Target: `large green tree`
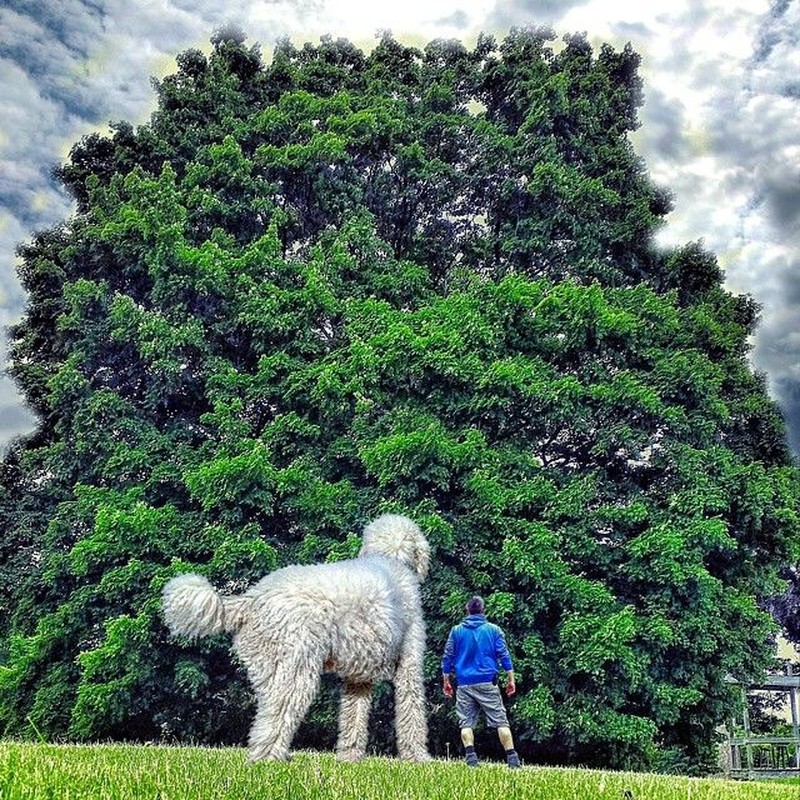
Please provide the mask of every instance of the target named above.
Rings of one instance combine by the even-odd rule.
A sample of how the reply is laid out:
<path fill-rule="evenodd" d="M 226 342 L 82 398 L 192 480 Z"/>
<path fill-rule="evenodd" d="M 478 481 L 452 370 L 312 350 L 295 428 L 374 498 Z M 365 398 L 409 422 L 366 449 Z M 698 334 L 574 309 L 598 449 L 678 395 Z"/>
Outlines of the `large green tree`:
<path fill-rule="evenodd" d="M 746 357 L 758 310 L 749 298 L 726 293 L 715 257 L 697 244 L 660 252 L 652 239 L 669 209 L 669 195 L 652 184 L 629 139 L 642 98 L 637 55 L 568 36 L 558 48 L 550 30 L 522 28 L 500 43 L 483 36 L 474 48 L 439 40 L 418 51 L 383 35 L 368 56 L 343 39 L 298 48 L 281 41 L 268 65 L 236 30 L 217 33 L 210 57 L 192 49 L 177 57 L 177 72 L 156 85 L 158 106 L 149 123 L 135 129 L 125 122 L 78 142 L 57 174 L 78 203 L 73 217 L 21 247 L 21 278 L 30 298 L 26 315 L 11 333 L 12 372 L 39 420 L 37 432 L 10 451 L 0 473 L 0 631 L 0 723 L 7 734 L 80 739 L 113 738 L 242 741 L 251 711 L 248 687 L 224 639 L 196 644 L 169 642 L 160 617 L 159 591 L 170 575 L 199 570 L 226 591 L 237 591 L 275 566 L 352 556 L 361 524 L 384 509 L 409 513 L 427 531 L 433 547 L 433 575 L 425 585 L 432 748 L 440 754 L 457 733 L 438 689 L 438 655 L 470 592 L 486 595 L 489 614 L 506 628 L 519 675 L 519 695 L 511 710 L 521 752 L 530 758 L 619 766 L 702 768 L 713 757 L 715 729 L 732 707 L 726 675 L 747 679 L 769 663 L 772 622 L 758 603 L 780 591 L 779 572 L 798 558 L 798 476 L 788 455 L 781 418 Z M 331 742 L 334 682 L 299 735 L 301 742 Z M 375 747 L 389 747 L 387 691 L 377 702 Z"/>

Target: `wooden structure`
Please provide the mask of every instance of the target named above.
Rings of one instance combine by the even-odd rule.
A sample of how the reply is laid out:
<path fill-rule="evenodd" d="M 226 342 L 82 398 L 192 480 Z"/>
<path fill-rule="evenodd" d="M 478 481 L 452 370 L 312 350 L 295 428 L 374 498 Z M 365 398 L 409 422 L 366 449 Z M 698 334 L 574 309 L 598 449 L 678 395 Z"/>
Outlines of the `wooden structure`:
<path fill-rule="evenodd" d="M 775 777 L 800 776 L 800 675 L 793 675 L 790 668 L 788 675 L 767 675 L 763 683 L 756 685 L 741 685 L 742 697 L 742 718 L 731 722 L 728 732 L 728 771 L 731 777 Z M 747 701 L 748 693 L 754 691 L 774 692 L 788 695 L 791 733 L 781 736 L 753 734 L 751 730 Z"/>

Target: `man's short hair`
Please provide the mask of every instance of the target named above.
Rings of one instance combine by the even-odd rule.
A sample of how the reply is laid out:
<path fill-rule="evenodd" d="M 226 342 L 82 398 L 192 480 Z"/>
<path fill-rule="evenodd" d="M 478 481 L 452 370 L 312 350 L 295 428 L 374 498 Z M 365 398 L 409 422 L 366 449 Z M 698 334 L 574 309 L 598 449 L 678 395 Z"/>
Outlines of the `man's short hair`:
<path fill-rule="evenodd" d="M 467 613 L 471 615 L 478 614 L 483 614 L 485 607 L 483 598 L 476 595 L 469 600 L 466 607 Z"/>

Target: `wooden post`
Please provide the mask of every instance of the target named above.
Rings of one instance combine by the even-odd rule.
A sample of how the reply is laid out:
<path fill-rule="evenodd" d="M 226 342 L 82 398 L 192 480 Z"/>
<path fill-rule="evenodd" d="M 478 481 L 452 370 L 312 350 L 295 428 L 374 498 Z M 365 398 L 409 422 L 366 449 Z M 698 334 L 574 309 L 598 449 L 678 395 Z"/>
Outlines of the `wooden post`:
<path fill-rule="evenodd" d="M 745 767 L 750 776 L 753 770 L 753 761 L 752 746 L 750 740 L 751 731 L 750 726 L 747 691 L 746 687 L 742 686 L 741 691 L 742 695 L 743 709 L 744 742 L 745 756 Z"/>
<path fill-rule="evenodd" d="M 789 689 L 789 696 L 794 743 L 795 757 L 795 768 L 800 770 L 800 706 L 798 703 L 798 686 L 791 686 Z M 787 672 L 790 677 L 793 675 L 792 664 L 789 664 Z"/>

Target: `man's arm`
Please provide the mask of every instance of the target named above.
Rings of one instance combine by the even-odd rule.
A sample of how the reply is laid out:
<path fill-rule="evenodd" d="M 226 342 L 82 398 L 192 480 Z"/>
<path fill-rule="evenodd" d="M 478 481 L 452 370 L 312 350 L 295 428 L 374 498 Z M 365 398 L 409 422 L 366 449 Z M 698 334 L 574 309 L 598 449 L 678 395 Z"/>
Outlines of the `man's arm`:
<path fill-rule="evenodd" d="M 443 692 L 446 697 L 452 697 L 454 692 L 452 684 L 451 685 L 450 674 L 443 674 Z"/>
<path fill-rule="evenodd" d="M 505 641 L 504 632 L 498 627 L 498 635 L 496 639 L 496 656 L 498 661 L 502 666 L 506 673 L 506 692 L 508 696 L 513 695 L 516 690 L 515 677 L 511 657 Z"/>

